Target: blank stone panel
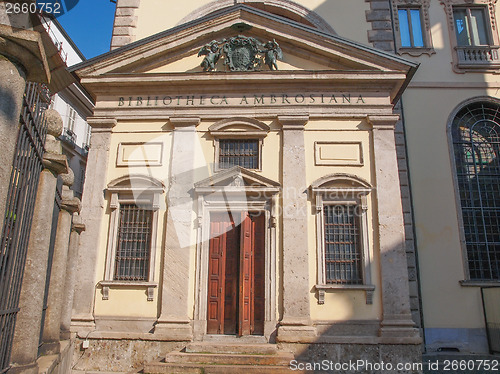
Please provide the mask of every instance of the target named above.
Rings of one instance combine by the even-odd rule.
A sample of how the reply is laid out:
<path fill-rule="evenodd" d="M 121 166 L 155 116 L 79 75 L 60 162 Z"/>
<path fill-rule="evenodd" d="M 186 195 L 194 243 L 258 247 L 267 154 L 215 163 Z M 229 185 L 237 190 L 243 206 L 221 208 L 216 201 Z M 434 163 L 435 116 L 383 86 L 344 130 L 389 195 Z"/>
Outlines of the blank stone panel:
<path fill-rule="evenodd" d="M 163 143 L 153 142 L 149 143 L 120 143 L 118 147 L 117 158 L 117 166 L 161 166 L 163 157 Z"/>
<path fill-rule="evenodd" d="M 361 142 L 315 142 L 315 165 L 338 166 L 363 166 L 362 146 Z"/>

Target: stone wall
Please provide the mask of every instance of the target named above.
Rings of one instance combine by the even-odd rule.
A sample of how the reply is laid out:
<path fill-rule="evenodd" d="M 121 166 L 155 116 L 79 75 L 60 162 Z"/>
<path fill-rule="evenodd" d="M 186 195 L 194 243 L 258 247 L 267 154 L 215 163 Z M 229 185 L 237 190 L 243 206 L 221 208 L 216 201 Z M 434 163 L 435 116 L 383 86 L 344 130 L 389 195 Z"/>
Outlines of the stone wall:
<path fill-rule="evenodd" d="M 407 156 L 406 151 L 405 124 L 403 114 L 402 102 L 400 100 L 395 107 L 395 112 L 401 116 L 401 120 L 397 124 L 395 130 L 395 137 L 398 162 L 405 229 L 405 242 L 408 266 L 408 274 L 410 290 L 410 298 L 411 310 L 413 319 L 418 327 L 422 328 L 421 314 L 420 309 L 420 301 L 416 244 L 414 237 L 414 229 L 411 194 Z M 372 29 L 368 31 L 368 40 L 376 48 L 389 52 L 394 53 L 395 46 L 392 17 L 391 0 L 364 0 L 370 3 L 370 10 L 366 12 L 366 20 L 371 23 Z"/>

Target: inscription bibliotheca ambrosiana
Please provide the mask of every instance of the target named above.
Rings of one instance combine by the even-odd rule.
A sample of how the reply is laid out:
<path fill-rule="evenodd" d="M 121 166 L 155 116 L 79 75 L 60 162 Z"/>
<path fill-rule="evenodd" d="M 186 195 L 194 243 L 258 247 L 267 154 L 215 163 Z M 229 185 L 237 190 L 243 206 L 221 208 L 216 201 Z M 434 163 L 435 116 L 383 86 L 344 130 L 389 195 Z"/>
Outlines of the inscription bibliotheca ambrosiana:
<path fill-rule="evenodd" d="M 120 96 L 116 102 L 118 107 L 169 107 L 176 106 L 180 107 L 219 106 L 272 106 L 295 105 L 373 105 L 380 100 L 376 97 L 367 96 L 357 93 L 343 93 L 311 93 L 281 94 L 259 94 L 235 96 L 219 94 L 207 95 L 159 95 L 137 96 Z"/>

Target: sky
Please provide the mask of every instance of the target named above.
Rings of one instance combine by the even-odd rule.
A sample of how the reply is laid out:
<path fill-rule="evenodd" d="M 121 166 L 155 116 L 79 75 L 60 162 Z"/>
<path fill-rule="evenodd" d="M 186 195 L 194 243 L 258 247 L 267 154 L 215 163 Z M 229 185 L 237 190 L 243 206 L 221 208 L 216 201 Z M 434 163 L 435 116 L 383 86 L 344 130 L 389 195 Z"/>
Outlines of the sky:
<path fill-rule="evenodd" d="M 57 19 L 73 41 L 87 59 L 88 59 L 109 51 L 112 33 L 115 8 L 116 5 L 108 0 L 82 0 L 76 1 L 76 5 L 60 16 Z"/>

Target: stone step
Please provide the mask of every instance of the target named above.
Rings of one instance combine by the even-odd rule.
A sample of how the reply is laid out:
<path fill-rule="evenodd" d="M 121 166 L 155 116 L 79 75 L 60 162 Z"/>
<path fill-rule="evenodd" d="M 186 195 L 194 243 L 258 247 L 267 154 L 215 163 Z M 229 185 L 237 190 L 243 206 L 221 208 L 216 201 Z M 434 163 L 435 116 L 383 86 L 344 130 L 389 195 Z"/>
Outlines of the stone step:
<path fill-rule="evenodd" d="M 265 336 L 255 335 L 248 335 L 239 337 L 235 335 L 208 334 L 203 337 L 203 342 L 213 343 L 230 344 L 266 344 L 267 342 Z"/>
<path fill-rule="evenodd" d="M 261 374 L 290 374 L 291 370 L 287 367 L 270 365 L 266 366 L 244 365 L 212 365 L 190 364 L 178 364 L 170 363 L 156 362 L 147 364 L 144 368 L 143 374 L 161 374 L 165 373 L 172 374 L 232 374 L 236 373 Z M 295 370 L 294 373 L 313 373 L 307 371 Z"/>
<path fill-rule="evenodd" d="M 264 355 L 275 354 L 279 351 L 276 344 L 234 344 L 216 343 L 196 342 L 194 343 L 189 343 L 186 347 L 185 351 L 189 353 L 203 353 L 226 354 L 257 354 Z"/>
<path fill-rule="evenodd" d="M 167 354 L 164 360 L 165 363 L 193 364 L 222 365 L 261 365 L 284 366 L 288 366 L 290 362 L 294 357 L 291 353 L 281 352 L 269 355 L 251 354 L 224 354 L 200 353 L 170 352 L 172 353 Z"/>

